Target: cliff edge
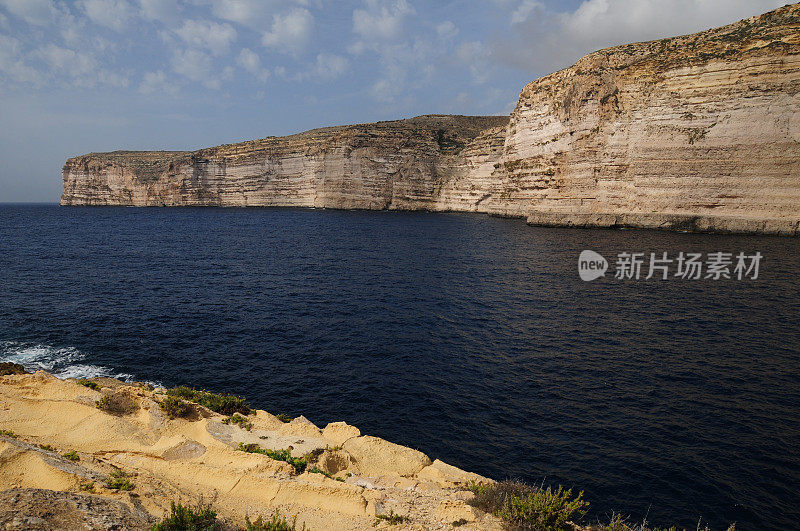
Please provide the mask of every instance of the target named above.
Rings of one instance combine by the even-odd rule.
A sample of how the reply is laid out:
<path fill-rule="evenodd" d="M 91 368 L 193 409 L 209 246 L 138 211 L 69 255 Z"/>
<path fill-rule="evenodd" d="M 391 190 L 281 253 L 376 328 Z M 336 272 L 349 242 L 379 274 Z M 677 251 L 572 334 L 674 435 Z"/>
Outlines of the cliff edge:
<path fill-rule="evenodd" d="M 191 506 L 210 503 L 233 530 L 244 523 L 245 516 L 269 518 L 276 510 L 310 529 L 387 529 L 390 516 L 414 529 L 450 529 L 456 520 L 465 529 L 503 529 L 500 520 L 469 505 L 469 485 L 492 481 L 428 457 L 421 452 L 361 433 L 358 428 L 336 421 L 321 429 L 303 417 L 282 419 L 260 410 L 241 409 L 244 403 L 225 395 L 211 395 L 210 407 L 237 407 L 249 414 L 213 411 L 189 397 L 106 378 L 87 380 L 61 380 L 42 372 L 0 376 L 0 528 L 9 529 L 147 529 L 169 512 L 172 501 Z"/>
<path fill-rule="evenodd" d="M 118 152 L 69 158 L 63 169 L 62 205 L 128 205 L 299 206 L 341 208 L 473 211 L 526 218 L 530 224 L 561 226 L 634 227 L 795 235 L 800 234 L 800 3 L 716 29 L 686 36 L 608 48 L 588 55 L 570 67 L 532 82 L 524 88 L 510 117 L 423 116 L 407 120 L 321 129 L 286 137 L 270 138 L 190 152 Z"/>

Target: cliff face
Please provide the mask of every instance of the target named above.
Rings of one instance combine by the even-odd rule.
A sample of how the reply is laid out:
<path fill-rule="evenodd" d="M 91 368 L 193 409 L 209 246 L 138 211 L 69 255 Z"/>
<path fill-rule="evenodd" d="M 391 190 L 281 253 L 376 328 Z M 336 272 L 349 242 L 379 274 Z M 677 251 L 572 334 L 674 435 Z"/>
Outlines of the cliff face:
<path fill-rule="evenodd" d="M 529 208 L 530 223 L 608 226 L 618 224 L 642 226 L 796 234 L 800 212 L 800 5 L 793 5 L 719 29 L 688 36 L 612 48 L 586 56 L 573 66 L 526 85 L 512 115 L 504 151 L 502 179 L 518 184 Z"/>
<path fill-rule="evenodd" d="M 797 234 L 800 222 L 800 5 L 793 5 L 728 26 L 688 36 L 610 48 L 588 55 L 573 66 L 530 83 L 523 90 L 510 120 L 500 117 L 427 116 L 401 121 L 322 129 L 291 136 L 217 147 L 190 153 L 180 152 L 91 154 L 66 161 L 62 204 L 275 206 L 280 205 L 344 208 L 458 210 L 526 217 L 530 223 L 571 226 L 622 226 Z"/>
<path fill-rule="evenodd" d="M 189 152 L 119 152 L 87 155 L 69 159 L 63 169 L 64 189 L 62 205 L 138 205 L 294 206 L 375 209 L 470 209 L 480 202 L 479 192 L 471 190 L 480 175 L 489 175 L 502 151 L 506 117 L 423 116 L 407 120 L 320 129 L 286 137 L 275 137 Z M 452 187 L 451 193 L 442 193 L 446 184 Z"/>

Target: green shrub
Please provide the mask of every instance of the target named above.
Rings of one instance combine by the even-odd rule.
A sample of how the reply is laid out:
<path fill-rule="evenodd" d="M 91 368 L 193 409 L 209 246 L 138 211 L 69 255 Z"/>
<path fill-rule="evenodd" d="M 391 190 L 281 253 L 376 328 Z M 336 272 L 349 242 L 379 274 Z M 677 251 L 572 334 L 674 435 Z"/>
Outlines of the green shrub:
<path fill-rule="evenodd" d="M 217 513 L 209 506 L 188 507 L 172 502 L 171 505 L 170 515 L 166 517 L 159 523 L 152 527 L 152 531 L 214 531 L 223 528 L 217 519 Z"/>
<path fill-rule="evenodd" d="M 43 444 L 45 445 L 40 444 L 36 446 L 38 446 L 41 449 L 47 451 L 54 452 L 56 449 L 52 446 L 48 444 Z"/>
<path fill-rule="evenodd" d="M 0 436 L 3 436 L 16 439 L 18 437 L 13 431 L 9 430 L 0 430 Z"/>
<path fill-rule="evenodd" d="M 471 482 L 468 487 L 476 496 L 469 503 L 485 512 L 494 514 L 501 510 L 512 497 L 523 497 L 533 493 L 536 489 L 533 487 L 520 482 L 508 480 L 491 484 Z"/>
<path fill-rule="evenodd" d="M 260 515 L 255 521 L 251 521 L 247 515 L 245 519 L 246 525 L 245 531 L 296 531 L 296 517 L 290 522 L 276 510 L 268 521 L 264 521 Z M 306 529 L 305 524 L 304 523 L 302 530 Z"/>
<path fill-rule="evenodd" d="M 0 376 L 12 375 L 27 374 L 27 372 L 23 366 L 15 363 L 7 362 L 0 362 Z"/>
<path fill-rule="evenodd" d="M 293 417 L 283 413 L 278 413 L 280 414 L 275 415 L 275 417 L 284 423 L 288 423 L 292 421 Z"/>
<path fill-rule="evenodd" d="M 314 473 L 323 475 L 327 477 L 327 478 L 334 479 L 332 475 L 333 474 L 331 474 L 320 469 L 316 466 L 314 466 L 307 471 L 310 473 Z"/>
<path fill-rule="evenodd" d="M 589 504 L 584 500 L 582 491 L 573 499 L 571 489 L 564 490 L 560 485 L 555 491 L 550 488 L 543 489 L 513 481 L 505 481 L 492 484 L 472 484 L 471 489 L 476 496 L 468 503 L 482 510 L 500 517 L 510 527 L 520 529 L 534 529 L 546 531 L 556 531 L 573 529 L 567 524 L 574 518 L 579 518 L 584 515 Z"/>
<path fill-rule="evenodd" d="M 95 491 L 94 486 L 95 488 L 95 486 L 94 482 L 83 482 L 79 483 L 79 490 L 86 492 L 94 493 Z"/>
<path fill-rule="evenodd" d="M 248 431 L 252 430 L 253 424 L 251 422 L 241 415 L 235 412 L 233 415 L 221 421 L 225 424 L 235 424 Z"/>
<path fill-rule="evenodd" d="M 167 390 L 167 395 L 176 397 L 196 403 L 218 413 L 225 415 L 232 415 L 237 412 L 246 415 L 251 414 L 251 408 L 244 398 L 233 395 L 212 393 L 207 391 L 198 390 L 185 386 L 180 386 Z"/>
<path fill-rule="evenodd" d="M 85 379 L 82 379 L 77 381 L 78 384 L 96 391 L 99 391 L 102 387 L 97 383 L 93 381 Z"/>
<path fill-rule="evenodd" d="M 62 456 L 67 459 L 73 461 L 80 461 L 80 457 L 79 456 L 75 450 L 71 450 L 71 451 L 64 453 Z"/>
<path fill-rule="evenodd" d="M 410 521 L 409 517 L 401 515 L 395 514 L 391 509 L 389 514 L 376 514 L 377 522 L 381 521 L 385 521 L 391 525 L 395 525 L 408 522 Z"/>
<path fill-rule="evenodd" d="M 533 493 L 523 497 L 512 496 L 501 510 L 496 513 L 499 517 L 515 526 L 546 530 L 571 530 L 573 527 L 566 525 L 575 517 L 581 517 L 585 514 L 588 503 L 583 500 L 583 490 L 578 494 L 576 498 L 572 499 L 572 490 L 559 486 L 554 492 L 551 488 L 543 489 L 538 489 Z"/>
<path fill-rule="evenodd" d="M 291 457 L 290 449 L 274 450 L 264 449 L 255 444 L 244 444 L 240 442 L 238 445 L 237 450 L 249 453 L 255 453 L 267 456 L 275 460 L 286 462 L 292 466 L 297 474 L 300 474 L 304 472 L 308 464 L 304 459 Z"/>
<path fill-rule="evenodd" d="M 168 396 L 159 403 L 160 408 L 170 419 L 181 418 L 185 418 L 191 416 L 193 409 L 191 405 L 176 396 Z"/>
<path fill-rule="evenodd" d="M 98 408 L 107 413 L 118 416 L 128 415 L 138 411 L 139 407 L 138 403 L 135 398 L 126 392 L 116 392 L 105 396 L 95 403 Z"/>
<path fill-rule="evenodd" d="M 106 480 L 106 487 L 113 490 L 130 491 L 134 489 L 134 484 L 130 480 L 128 474 L 121 470 L 117 470 L 108 476 Z"/>

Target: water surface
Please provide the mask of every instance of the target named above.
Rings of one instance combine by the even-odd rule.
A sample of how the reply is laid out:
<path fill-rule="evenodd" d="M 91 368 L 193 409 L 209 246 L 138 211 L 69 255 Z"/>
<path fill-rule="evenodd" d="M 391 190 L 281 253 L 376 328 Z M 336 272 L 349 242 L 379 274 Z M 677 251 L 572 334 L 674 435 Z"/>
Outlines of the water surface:
<path fill-rule="evenodd" d="M 617 511 L 658 525 L 677 524 L 694 529 L 699 519 L 717 529 L 738 521 L 737 529 L 794 528 L 800 520 L 796 497 L 800 476 L 800 241 L 789 238 L 626 231 L 531 228 L 520 221 L 465 214 L 354 212 L 293 209 L 143 209 L 0 205 L 0 357 L 47 368 L 66 377 L 104 374 L 241 393 L 260 409 L 306 416 L 319 425 L 343 419 L 367 433 L 426 451 L 430 456 L 494 478 L 510 477 L 585 490 L 596 520 Z M 595 249 L 613 262 L 618 252 L 762 252 L 759 280 L 580 281 L 575 265 L 582 249 Z"/>

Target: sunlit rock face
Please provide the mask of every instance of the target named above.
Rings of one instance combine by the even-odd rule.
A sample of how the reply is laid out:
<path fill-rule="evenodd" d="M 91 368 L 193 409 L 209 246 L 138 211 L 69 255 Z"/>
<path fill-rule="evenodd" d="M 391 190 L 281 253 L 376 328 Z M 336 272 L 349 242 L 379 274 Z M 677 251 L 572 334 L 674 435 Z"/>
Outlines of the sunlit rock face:
<path fill-rule="evenodd" d="M 407 120 L 321 129 L 286 137 L 270 138 L 190 152 L 118 152 L 69 158 L 63 169 L 65 205 L 141 205 L 296 206 L 340 208 L 474 211 L 527 218 L 530 223 L 560 226 L 621 226 L 743 232 L 797 234 L 800 221 L 800 5 L 792 5 L 718 29 L 687 36 L 610 48 L 586 56 L 571 67 L 532 82 L 524 88 L 511 117 L 423 116 Z"/>

